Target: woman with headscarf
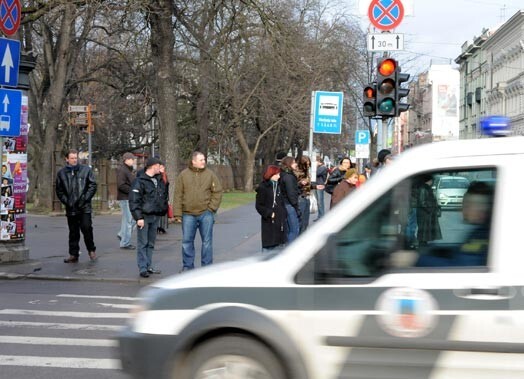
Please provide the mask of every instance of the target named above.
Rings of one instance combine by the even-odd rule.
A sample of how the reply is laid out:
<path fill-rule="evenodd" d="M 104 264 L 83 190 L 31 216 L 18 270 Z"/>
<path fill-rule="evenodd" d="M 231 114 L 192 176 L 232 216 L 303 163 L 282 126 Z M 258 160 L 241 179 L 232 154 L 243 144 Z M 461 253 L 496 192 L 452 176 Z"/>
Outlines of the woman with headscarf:
<path fill-rule="evenodd" d="M 269 165 L 266 169 L 263 175 L 263 179 L 256 190 L 256 209 L 261 217 L 261 235 L 263 251 L 272 250 L 280 247 L 285 244 L 286 240 L 285 225 L 287 216 L 278 182 L 280 178 L 280 167 L 273 165 Z"/>
<path fill-rule="evenodd" d="M 341 201 L 348 195 L 357 188 L 356 185 L 359 179 L 358 174 L 356 169 L 351 168 L 346 171 L 344 178 L 335 188 L 332 195 L 331 199 L 330 208 L 332 208 Z"/>

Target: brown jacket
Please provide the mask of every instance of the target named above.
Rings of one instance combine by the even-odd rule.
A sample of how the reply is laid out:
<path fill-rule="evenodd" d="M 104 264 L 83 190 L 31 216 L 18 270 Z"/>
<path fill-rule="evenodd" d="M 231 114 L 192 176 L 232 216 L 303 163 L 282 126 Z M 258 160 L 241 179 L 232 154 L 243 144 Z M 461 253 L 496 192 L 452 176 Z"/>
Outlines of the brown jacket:
<path fill-rule="evenodd" d="M 174 217 L 180 217 L 184 214 L 188 214 L 196 216 L 200 215 L 207 210 L 214 212 L 217 211 L 221 203 L 223 190 L 220 182 L 217 176 L 208 168 L 200 169 L 196 169 L 190 164 L 188 168 L 184 169 L 177 178 L 175 188 L 173 214 Z"/>
<path fill-rule="evenodd" d="M 357 187 L 344 180 L 342 180 L 335 188 L 331 197 L 330 209 L 331 208 L 332 208 L 341 201 L 355 189 Z"/>

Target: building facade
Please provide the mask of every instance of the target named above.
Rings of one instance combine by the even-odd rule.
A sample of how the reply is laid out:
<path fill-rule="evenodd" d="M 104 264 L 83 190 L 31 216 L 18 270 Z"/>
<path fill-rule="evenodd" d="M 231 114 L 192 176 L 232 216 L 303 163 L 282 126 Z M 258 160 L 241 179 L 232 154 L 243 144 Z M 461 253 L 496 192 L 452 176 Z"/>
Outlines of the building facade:
<path fill-rule="evenodd" d="M 454 60 L 459 65 L 460 81 L 459 135 L 460 139 L 466 139 L 477 138 L 481 135 L 478 126 L 481 118 L 486 115 L 486 81 L 489 70 L 485 52 L 482 47 L 485 42 L 493 32 L 494 30 L 484 29 L 480 37 L 475 37 L 473 42 L 466 41 L 462 46 L 462 54 Z"/>
<path fill-rule="evenodd" d="M 476 138 L 480 137 L 479 123 L 482 116 L 499 115 L 510 117 L 512 134 L 517 135 L 524 135 L 524 11 L 518 11 L 505 23 L 495 28 L 483 30 L 482 35 L 473 39 L 473 43 L 464 43 L 461 55 L 454 61 L 460 65 L 460 77 L 461 81 L 460 94 L 460 138 Z"/>
<path fill-rule="evenodd" d="M 407 125 L 409 146 L 432 142 L 459 139 L 459 112 L 458 108 L 459 90 L 459 72 L 450 65 L 432 64 L 429 70 L 419 75 L 416 81 L 412 82 L 410 96 L 411 107 L 409 111 Z"/>

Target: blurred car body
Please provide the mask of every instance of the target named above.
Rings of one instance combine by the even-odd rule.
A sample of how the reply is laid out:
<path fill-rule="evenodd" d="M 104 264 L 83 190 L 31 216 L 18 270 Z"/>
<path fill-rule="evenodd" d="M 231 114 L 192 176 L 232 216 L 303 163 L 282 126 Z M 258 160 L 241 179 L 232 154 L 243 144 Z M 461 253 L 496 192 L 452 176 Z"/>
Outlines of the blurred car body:
<path fill-rule="evenodd" d="M 419 378 L 442 379 L 487 378 L 522 379 L 524 375 L 524 256 L 519 247 L 523 245 L 521 225 L 516 218 L 524 213 L 522 194 L 524 176 L 515 173 L 524 163 L 524 137 L 445 142 L 410 149 L 348 197 L 281 252 L 199 269 L 154 283 L 142 292 L 131 322 L 118 339 L 123 370 L 137 378 L 237 378 L 252 379 Z M 411 234 L 417 236 L 422 209 L 411 200 L 411 194 L 427 175 L 436 177 L 450 176 L 489 177 L 493 188 L 483 209 L 486 213 L 482 225 L 466 222 L 461 212 L 446 212 L 437 220 L 441 236 L 421 247 L 411 248 L 407 242 Z"/>

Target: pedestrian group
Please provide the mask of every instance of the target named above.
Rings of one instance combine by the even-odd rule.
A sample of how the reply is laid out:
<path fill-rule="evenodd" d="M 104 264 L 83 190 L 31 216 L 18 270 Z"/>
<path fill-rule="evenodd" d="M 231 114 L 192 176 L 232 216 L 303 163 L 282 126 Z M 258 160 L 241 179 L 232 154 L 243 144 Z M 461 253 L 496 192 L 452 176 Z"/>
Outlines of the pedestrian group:
<path fill-rule="evenodd" d="M 181 222 L 183 238 L 182 247 L 183 266 L 181 272 L 194 269 L 195 252 L 194 241 L 198 229 L 202 240 L 201 267 L 213 263 L 213 228 L 215 215 L 221 203 L 223 190 L 219 179 L 206 165 L 206 158 L 203 153 L 196 151 L 191 156 L 188 168 L 182 171 L 176 181 L 174 203 L 169 205 L 169 183 L 163 162 L 157 157 L 148 158 L 144 167 L 135 174 L 137 156 L 131 153 L 122 154 L 122 163 L 117 170 L 117 196 L 122 214 L 120 228 L 117 236 L 120 241 L 120 248 L 126 250 L 136 250 L 138 271 L 140 276 L 146 278 L 153 274 L 161 274 L 160 270 L 153 265 L 153 256 L 157 234 L 164 234 L 167 227 L 168 209 L 173 211 L 169 216 L 175 222 Z M 65 264 L 78 263 L 80 254 L 79 241 L 82 232 L 90 261 L 96 261 L 97 257 L 93 234 L 91 201 L 95 195 L 97 186 L 94 174 L 90 166 L 78 164 L 78 150 L 69 150 L 65 157 L 66 165 L 56 175 L 56 195 L 65 207 L 69 231 L 69 256 L 63 260 Z M 131 237 L 135 227 L 137 231 L 137 246 L 131 244 Z"/>

